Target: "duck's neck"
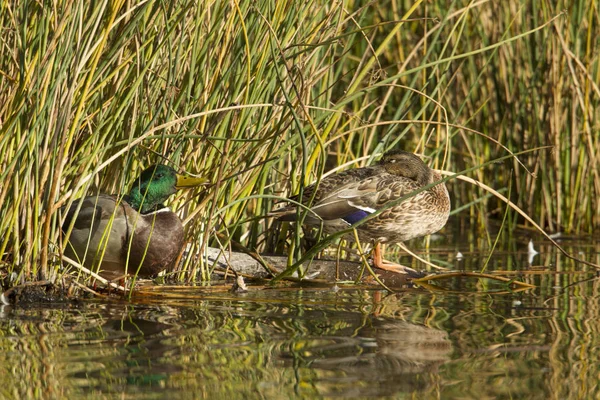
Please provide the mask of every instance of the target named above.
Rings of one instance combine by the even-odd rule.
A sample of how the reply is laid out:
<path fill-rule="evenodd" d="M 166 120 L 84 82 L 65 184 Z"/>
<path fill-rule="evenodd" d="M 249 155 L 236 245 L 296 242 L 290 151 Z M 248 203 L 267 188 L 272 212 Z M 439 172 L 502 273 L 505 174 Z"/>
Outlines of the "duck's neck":
<path fill-rule="evenodd" d="M 133 190 L 123 198 L 133 209 L 137 211 L 141 214 L 146 214 L 154 212 L 162 209 L 166 207 L 162 204 L 162 200 L 156 199 L 148 195 L 144 199 L 144 197 L 139 191 Z"/>

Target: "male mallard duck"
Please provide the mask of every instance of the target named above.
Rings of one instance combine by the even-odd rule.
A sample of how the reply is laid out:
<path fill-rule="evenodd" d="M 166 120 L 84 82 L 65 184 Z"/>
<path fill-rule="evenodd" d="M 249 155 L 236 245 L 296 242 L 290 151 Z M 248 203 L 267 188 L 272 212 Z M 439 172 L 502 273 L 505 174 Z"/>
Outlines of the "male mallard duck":
<path fill-rule="evenodd" d="M 73 228 L 64 254 L 89 268 L 99 266 L 102 275 L 110 280 L 120 277 L 127 273 L 147 277 L 155 275 L 173 264 L 183 245 L 184 235 L 182 223 L 178 216 L 162 204 L 166 200 L 180 188 L 196 186 L 207 181 L 202 178 L 185 177 L 177 174 L 173 168 L 165 165 L 155 165 L 145 169 L 135 182 L 128 195 L 121 197 L 109 195 L 101 195 L 87 197 L 82 200 L 76 200 L 68 210 L 63 226 L 65 233 L 73 223 Z M 82 205 L 77 213 L 80 201 Z"/>
<path fill-rule="evenodd" d="M 441 180 L 440 174 L 432 170 L 418 157 L 414 154 L 402 151 L 393 151 L 385 154 L 378 165 L 344 171 L 322 179 L 318 186 L 312 185 L 305 188 L 303 194 L 303 201 L 308 201 L 314 194 L 314 200 L 304 220 L 305 224 L 315 226 L 323 225 L 324 232 L 329 234 L 346 229 L 353 224 L 383 208 L 390 202 L 432 183 Z M 449 215 L 450 203 L 448 192 L 444 184 L 440 183 L 411 197 L 400 203 L 387 209 L 377 216 L 357 227 L 358 236 L 361 241 L 372 241 L 376 244 L 373 251 L 374 267 L 401 273 L 415 273 L 409 268 L 384 261 L 380 247 L 381 243 L 398 243 L 437 232 L 445 225 Z M 275 211 L 270 215 L 277 217 L 279 221 L 294 221 L 297 215 L 296 206 L 289 206 Z M 299 200 L 296 195 L 292 200 Z"/>

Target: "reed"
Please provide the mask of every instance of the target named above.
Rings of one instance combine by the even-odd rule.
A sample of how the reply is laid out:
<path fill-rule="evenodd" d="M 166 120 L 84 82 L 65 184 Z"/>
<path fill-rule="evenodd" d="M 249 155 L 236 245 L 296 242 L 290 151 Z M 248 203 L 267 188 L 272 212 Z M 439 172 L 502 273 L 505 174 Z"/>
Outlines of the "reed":
<path fill-rule="evenodd" d="M 18 273 L 17 281 L 52 278 L 58 272 L 61 247 L 58 209 L 79 197 L 96 191 L 120 192 L 148 163 L 166 161 L 187 171 L 212 177 L 214 184 L 198 196 L 187 193 L 175 200 L 174 208 L 181 207 L 193 252 L 211 244 L 229 245 L 216 237 L 217 233 L 258 251 L 273 250 L 284 236 L 263 216 L 272 209 L 275 199 L 294 193 L 339 165 L 352 168 L 374 162 L 379 154 L 396 146 L 425 154 L 436 168 L 459 172 L 520 151 L 552 144 L 553 151 L 539 151 L 478 169 L 472 176 L 500 190 L 511 184 L 512 200 L 534 220 L 551 232 L 591 233 L 600 226 L 600 172 L 598 30 L 598 12 L 593 0 L 547 2 L 433 1 L 335 2 L 311 0 L 304 2 L 118 2 L 57 1 L 47 5 L 25 1 L 0 3 L 1 38 L 0 67 L 0 258 L 4 274 Z M 490 218 L 503 219 L 505 204 L 474 186 L 451 182 L 453 205 L 476 204 L 461 213 L 483 224 Z M 207 279 L 210 266 L 189 259 L 180 278 Z M 526 221 L 513 212 L 507 216 L 508 231 Z M 297 242 L 298 228 L 287 242 Z"/>

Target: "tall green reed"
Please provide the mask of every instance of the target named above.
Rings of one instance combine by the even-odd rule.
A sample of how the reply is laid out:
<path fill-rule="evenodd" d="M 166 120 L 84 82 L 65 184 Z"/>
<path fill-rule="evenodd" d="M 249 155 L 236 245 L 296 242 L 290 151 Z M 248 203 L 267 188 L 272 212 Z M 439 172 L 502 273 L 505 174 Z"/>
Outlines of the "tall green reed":
<path fill-rule="evenodd" d="M 330 2 L 313 0 L 306 2 L 85 2 L 65 1 L 46 6 L 26 1 L 0 4 L 3 33 L 0 60 L 0 254 L 7 271 L 18 271 L 22 280 L 55 276 L 61 247 L 58 210 L 76 198 L 94 191 L 120 192 L 143 166 L 159 160 L 213 178 L 214 184 L 200 195 L 184 194 L 174 202 L 182 208 L 192 252 L 216 243 L 228 237 L 258 251 L 272 250 L 280 235 L 269 220 L 261 219 L 274 205 L 273 196 L 286 196 L 319 179 L 323 173 L 339 165 L 354 167 L 374 162 L 378 154 L 395 146 L 424 153 L 435 167 L 460 171 L 508 154 L 498 142 L 514 152 L 550 144 L 556 150 L 536 153 L 478 170 L 475 177 L 499 189 L 508 185 L 513 170 L 513 201 L 551 231 L 592 232 L 600 223 L 600 180 L 598 124 L 598 18 L 592 0 L 553 5 L 531 1 L 513 2 Z M 504 206 L 475 187 L 453 183 L 453 202 L 459 206 L 483 198 L 469 213 L 475 219 L 502 218 Z M 209 266 L 189 258 L 181 276 L 208 278 Z M 512 217 L 512 227 L 524 220 Z"/>

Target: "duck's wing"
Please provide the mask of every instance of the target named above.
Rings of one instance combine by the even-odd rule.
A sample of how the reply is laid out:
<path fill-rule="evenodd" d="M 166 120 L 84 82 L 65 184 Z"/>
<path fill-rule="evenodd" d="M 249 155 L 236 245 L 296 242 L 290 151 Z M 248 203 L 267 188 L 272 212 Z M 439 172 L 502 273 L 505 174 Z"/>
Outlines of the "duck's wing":
<path fill-rule="evenodd" d="M 129 224 L 124 210 L 129 207 L 126 203 L 118 202 L 117 197 L 106 195 L 84 197 L 79 211 L 77 211 L 79 199 L 66 211 L 66 217 L 62 227 L 63 231 L 67 231 L 72 222 L 73 227 L 68 243 L 65 247 L 65 254 L 89 268 L 97 263 L 96 261 L 101 260 L 103 270 L 120 270 L 123 264 L 123 243 L 126 243 L 129 232 Z"/>
<path fill-rule="evenodd" d="M 412 192 L 420 187 L 418 184 L 409 178 L 401 177 L 385 173 L 380 175 L 366 178 L 358 182 L 351 183 L 332 192 L 321 200 L 310 209 L 323 220 L 343 219 L 349 224 L 353 224 L 384 207 L 390 202 Z"/>
<path fill-rule="evenodd" d="M 327 177 L 321 180 L 318 186 L 315 184 L 305 187 L 303 191 L 302 199 L 297 195 L 290 197 L 291 200 L 305 204 L 313 197 L 313 207 L 326 202 L 331 198 L 332 194 L 342 191 L 351 185 L 355 185 L 377 175 L 380 171 L 378 167 L 374 166 L 344 171 Z M 293 221 L 296 217 L 297 205 L 290 205 L 274 211 L 268 215 L 275 217 L 279 220 L 284 221 Z M 304 221 L 307 223 L 318 223 L 322 218 L 314 214 L 309 214 Z"/>
<path fill-rule="evenodd" d="M 302 201 L 304 204 L 314 196 L 313 204 L 316 204 L 331 193 L 348 185 L 354 183 L 358 183 L 376 175 L 381 172 L 379 166 L 373 166 L 371 167 L 367 167 L 343 171 L 329 176 L 321 180 L 318 185 L 314 184 L 304 187 Z M 299 201 L 299 195 L 295 195 L 290 198 L 292 200 Z"/>
<path fill-rule="evenodd" d="M 103 219 L 107 219 L 111 217 L 115 211 L 116 205 L 116 197 L 107 195 L 99 195 L 86 197 L 82 201 L 81 207 L 79 208 L 79 200 L 75 200 L 69 209 L 62 208 L 63 214 L 66 209 L 66 215 L 65 220 L 62 226 L 62 230 L 67 230 L 74 218 L 73 230 L 91 229 L 95 232 Z"/>

